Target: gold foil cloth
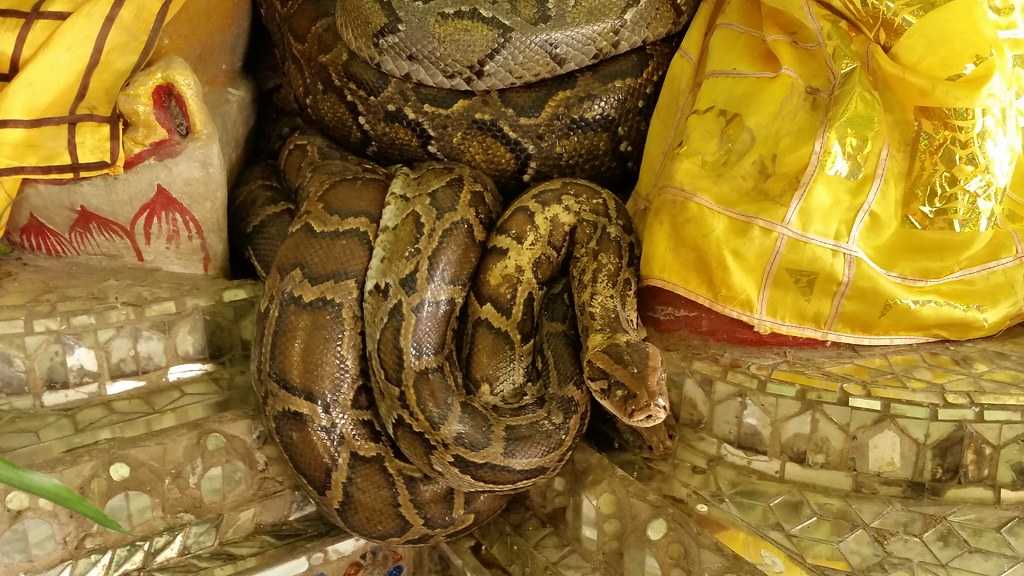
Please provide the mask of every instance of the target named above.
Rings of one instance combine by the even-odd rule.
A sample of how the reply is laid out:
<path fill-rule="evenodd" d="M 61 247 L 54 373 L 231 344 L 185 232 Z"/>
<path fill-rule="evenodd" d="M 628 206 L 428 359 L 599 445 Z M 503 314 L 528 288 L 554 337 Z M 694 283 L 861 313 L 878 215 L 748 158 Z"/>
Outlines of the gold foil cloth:
<path fill-rule="evenodd" d="M 994 334 L 1022 319 L 1024 248 L 1019 235 L 1024 220 L 1021 131 L 1022 43 L 1021 6 L 1014 0 L 707 0 L 701 7 L 671 65 L 649 132 L 640 179 L 629 205 L 643 240 L 642 276 L 646 284 L 661 286 L 768 332 L 864 344 L 898 344 L 940 339 L 966 339 Z"/>

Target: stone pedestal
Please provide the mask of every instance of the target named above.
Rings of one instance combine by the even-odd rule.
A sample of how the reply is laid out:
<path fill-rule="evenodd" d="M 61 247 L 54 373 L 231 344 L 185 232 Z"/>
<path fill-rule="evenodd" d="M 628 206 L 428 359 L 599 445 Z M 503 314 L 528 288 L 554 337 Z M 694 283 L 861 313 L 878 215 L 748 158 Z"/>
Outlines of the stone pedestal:
<path fill-rule="evenodd" d="M 418 550 L 381 548 L 344 534 L 320 521 L 259 421 L 247 369 L 258 284 L 182 274 L 74 264 L 43 258 L 7 257 L 0 264 L 0 457 L 54 476 L 79 491 L 132 531 L 118 535 L 26 494 L 0 487 L 0 573 L 50 576 L 164 574 L 295 576 L 334 575 L 622 575 L 626 576 L 867 575 L 1017 576 L 1024 573 L 1024 368 L 1024 327 L 988 340 L 892 348 L 744 346 L 725 344 L 678 332 L 650 334 L 664 352 L 679 437 L 670 458 L 645 460 L 626 450 L 600 450 L 584 443 L 558 476 L 538 484 L 476 533 L 445 545 Z"/>

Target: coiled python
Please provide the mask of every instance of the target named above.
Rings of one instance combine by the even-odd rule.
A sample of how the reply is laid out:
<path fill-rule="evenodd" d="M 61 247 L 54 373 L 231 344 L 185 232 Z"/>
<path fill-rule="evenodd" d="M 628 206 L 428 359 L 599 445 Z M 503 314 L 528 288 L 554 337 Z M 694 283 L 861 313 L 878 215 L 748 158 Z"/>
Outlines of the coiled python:
<path fill-rule="evenodd" d="M 454 537 L 484 522 L 501 509 L 508 495 L 556 472 L 569 456 L 587 423 L 591 395 L 623 422 L 644 428 L 659 424 L 669 411 L 658 350 L 644 342 L 636 311 L 638 249 L 623 204 L 608 191 L 579 179 L 559 179 L 533 187 L 503 211 L 496 181 L 513 194 L 526 182 L 556 174 L 627 174 L 631 168 L 618 154 L 639 143 L 672 44 L 659 39 L 593 65 L 566 63 L 550 51 L 547 58 L 570 72 L 532 84 L 479 94 L 422 85 L 378 71 L 340 41 L 343 0 L 263 0 L 262 7 L 297 110 L 341 144 L 380 159 L 414 164 L 389 170 L 346 153 L 324 138 L 303 129 L 287 140 L 276 160 L 248 169 L 232 198 L 232 240 L 266 281 L 253 357 L 255 384 L 270 429 L 303 484 L 329 520 L 366 539 L 397 544 L 421 544 Z M 401 18 L 401 7 L 451 3 L 381 1 L 364 6 L 394 8 L 388 18 Z M 685 12 L 677 7 L 658 20 L 667 33 L 677 31 Z M 391 19 L 378 33 L 408 30 L 409 23 Z M 476 60 L 475 77 L 491 82 L 488 62 Z M 624 50 L 613 38 L 604 53 Z M 415 161 L 456 158 L 462 164 Z M 464 31 L 462 38 L 486 39 Z"/>
<path fill-rule="evenodd" d="M 633 185 L 649 121 L 663 77 L 679 39 L 676 33 L 688 22 L 696 6 L 696 0 L 500 0 L 488 2 L 452 0 L 258 0 L 284 80 L 297 110 L 336 142 L 383 165 L 439 160 L 463 163 L 491 176 L 502 191 L 513 197 L 529 185 L 557 177 L 579 177 L 625 194 Z M 444 78 L 479 78 L 486 92 L 445 88 Z M 428 54 L 455 57 L 435 62 L 447 75 L 429 72 Z M 341 35 L 356 36 L 353 48 Z M 436 86 L 419 81 L 434 76 Z M 378 69 L 372 61 L 392 64 Z"/>

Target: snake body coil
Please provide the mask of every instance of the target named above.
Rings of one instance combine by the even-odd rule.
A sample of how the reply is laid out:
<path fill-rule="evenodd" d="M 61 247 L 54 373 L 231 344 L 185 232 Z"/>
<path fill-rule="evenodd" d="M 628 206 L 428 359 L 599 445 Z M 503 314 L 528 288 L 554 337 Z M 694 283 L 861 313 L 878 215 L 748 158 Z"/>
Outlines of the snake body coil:
<path fill-rule="evenodd" d="M 607 35 L 594 33 L 590 24 L 608 19 L 605 13 L 631 15 L 630 6 L 659 4 L 650 0 L 603 0 L 570 4 L 562 0 L 537 0 L 538 14 L 519 18 L 543 23 L 544 5 L 551 5 L 550 14 L 561 13 L 555 6 L 575 4 L 580 13 L 574 27 L 569 15 L 561 19 L 563 29 L 551 31 L 540 25 L 547 42 L 565 46 L 578 45 L 585 63 L 598 53 L 593 44 L 603 37 L 609 53 L 641 40 L 628 40 L 630 32 L 657 38 L 631 50 L 588 65 L 579 64 L 570 71 L 522 85 L 511 82 L 506 88 L 481 91 L 447 89 L 390 75 L 358 55 L 343 38 L 338 28 L 353 28 L 360 18 L 379 23 L 379 37 L 398 30 L 449 30 L 436 41 L 458 47 L 468 41 L 487 53 L 500 49 L 517 29 L 501 19 L 481 17 L 479 9 L 456 12 L 460 19 L 412 21 L 399 19 L 400 13 L 443 4 L 454 12 L 456 2 L 297 0 L 260 0 L 263 16 L 271 34 L 285 82 L 299 111 L 334 141 L 383 165 L 436 160 L 463 163 L 490 176 L 502 191 L 514 196 L 526 186 L 560 176 L 586 179 L 613 190 L 629 190 L 637 172 L 650 114 L 679 37 L 675 34 L 691 16 L 696 2 L 677 0 L 663 3 L 669 10 L 647 10 L 649 24 L 642 32 L 627 18 L 610 18 Z M 524 70 L 511 61 L 500 70 Z M 458 2 L 469 8 L 491 2 Z M 419 52 L 431 52 L 423 45 L 414 45 Z M 622 5 L 602 12 L 610 4 Z M 498 5 L 529 3 L 494 2 Z"/>
<path fill-rule="evenodd" d="M 530 19 L 517 2 L 495 2 L 488 10 L 447 0 L 426 3 L 406 1 L 262 0 L 262 8 L 297 109 L 335 141 L 384 162 L 412 163 L 409 167 L 384 168 L 351 155 L 312 131 L 301 130 L 288 139 L 276 160 L 250 168 L 233 194 L 231 211 L 234 245 L 266 282 L 252 358 L 255 384 L 269 429 L 308 492 L 330 520 L 365 539 L 396 544 L 424 544 L 460 535 L 497 514 L 511 494 L 555 473 L 569 457 L 588 422 L 591 395 L 622 422 L 647 429 L 667 417 L 667 394 L 658 351 L 644 341 L 636 310 L 638 248 L 623 204 L 611 192 L 579 179 L 558 179 L 535 186 L 502 211 L 502 194 L 551 176 L 588 176 L 608 183 L 629 176 L 673 42 L 659 39 L 679 29 L 688 12 L 670 0 L 597 0 L 591 6 L 615 6 L 614 18 L 571 12 L 587 3 L 539 2 Z M 474 58 L 450 58 L 428 43 L 455 33 L 475 46 Z M 406 18 L 429 6 L 428 33 Z M 603 44 L 580 34 L 588 27 L 605 31 Z M 563 50 L 569 39 L 587 49 L 574 56 Z M 378 32 L 366 37 L 358 18 L 373 24 Z M 500 88 L 478 93 L 453 89 L 462 86 Z M 534 81 L 553 70 L 557 77 Z"/>

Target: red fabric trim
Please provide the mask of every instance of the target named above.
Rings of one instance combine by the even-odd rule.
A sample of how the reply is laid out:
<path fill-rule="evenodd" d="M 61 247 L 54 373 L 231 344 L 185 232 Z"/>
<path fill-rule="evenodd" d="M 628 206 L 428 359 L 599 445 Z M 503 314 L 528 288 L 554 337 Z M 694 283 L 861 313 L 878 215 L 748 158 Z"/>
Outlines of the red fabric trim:
<path fill-rule="evenodd" d="M 639 310 L 645 326 L 659 332 L 666 333 L 681 331 L 706 337 L 713 340 L 732 344 L 752 346 L 819 347 L 829 344 L 825 341 L 774 334 L 761 334 L 753 330 L 751 326 L 741 321 L 725 316 L 670 291 L 654 286 L 645 286 L 639 290 Z"/>

